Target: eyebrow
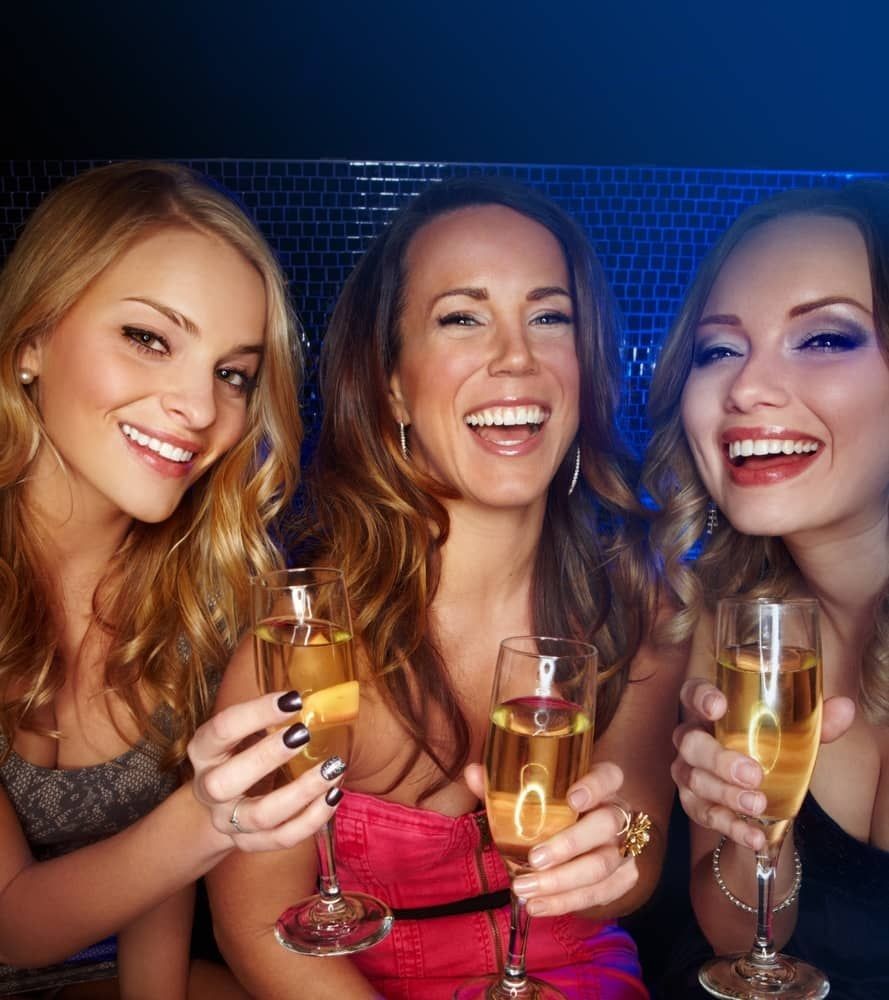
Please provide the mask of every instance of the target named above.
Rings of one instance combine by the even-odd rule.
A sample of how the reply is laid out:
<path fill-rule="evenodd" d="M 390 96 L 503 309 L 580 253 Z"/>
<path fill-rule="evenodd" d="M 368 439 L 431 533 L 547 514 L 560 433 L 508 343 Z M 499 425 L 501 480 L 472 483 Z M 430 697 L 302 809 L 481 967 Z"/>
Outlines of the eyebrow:
<path fill-rule="evenodd" d="M 480 301 L 484 301 L 490 298 L 488 290 L 482 287 L 460 287 L 444 291 L 435 297 L 433 303 L 452 296 L 464 296 Z M 560 295 L 570 298 L 569 292 L 560 286 L 545 286 L 533 289 L 526 296 L 526 301 L 537 301 L 555 295 Z"/>
<path fill-rule="evenodd" d="M 871 316 L 873 311 L 852 297 L 844 296 L 827 296 L 792 307 L 788 312 L 788 318 L 794 318 L 831 305 L 842 304 L 850 305 Z M 742 325 L 739 317 L 733 314 L 711 314 L 701 318 L 697 326 L 713 325 L 736 326 Z"/>
<path fill-rule="evenodd" d="M 199 332 L 198 326 L 186 316 L 161 303 L 149 298 L 137 296 L 124 298 L 124 301 L 131 301 L 143 304 L 155 310 L 179 327 L 190 334 L 197 336 Z M 262 357 L 264 353 L 264 344 L 245 344 L 236 346 L 226 354 L 231 355 L 252 354 Z"/>

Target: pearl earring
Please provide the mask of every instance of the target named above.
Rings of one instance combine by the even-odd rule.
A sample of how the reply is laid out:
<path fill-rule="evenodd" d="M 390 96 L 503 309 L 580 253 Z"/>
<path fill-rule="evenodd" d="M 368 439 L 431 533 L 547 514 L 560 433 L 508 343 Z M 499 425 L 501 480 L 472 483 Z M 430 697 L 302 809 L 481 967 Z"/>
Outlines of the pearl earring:
<path fill-rule="evenodd" d="M 32 384 L 36 376 L 32 371 L 26 368 L 22 368 L 19 373 L 19 380 L 21 384 L 26 385 Z"/>

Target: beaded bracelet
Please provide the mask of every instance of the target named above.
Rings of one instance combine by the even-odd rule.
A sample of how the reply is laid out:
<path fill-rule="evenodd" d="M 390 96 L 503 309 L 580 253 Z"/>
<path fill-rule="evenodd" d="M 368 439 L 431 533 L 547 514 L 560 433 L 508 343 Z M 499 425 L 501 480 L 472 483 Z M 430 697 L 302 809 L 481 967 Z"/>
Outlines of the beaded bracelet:
<path fill-rule="evenodd" d="M 757 912 L 756 907 L 750 905 L 739 898 L 729 889 L 722 876 L 720 868 L 720 857 L 722 849 L 727 840 L 727 836 L 722 836 L 712 855 L 712 868 L 716 882 L 722 892 L 735 906 L 744 911 L 752 914 Z M 802 876 L 802 865 L 798 851 L 794 848 L 794 877 L 789 893 L 786 898 L 771 909 L 773 914 L 783 911 L 795 902 L 799 894 Z"/>

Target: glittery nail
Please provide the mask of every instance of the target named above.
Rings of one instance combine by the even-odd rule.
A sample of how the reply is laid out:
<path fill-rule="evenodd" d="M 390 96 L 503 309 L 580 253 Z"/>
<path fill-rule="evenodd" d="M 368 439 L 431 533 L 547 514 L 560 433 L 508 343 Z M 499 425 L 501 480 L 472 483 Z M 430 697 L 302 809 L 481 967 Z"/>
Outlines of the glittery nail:
<path fill-rule="evenodd" d="M 320 769 L 320 773 L 322 778 L 327 781 L 333 781 L 345 772 L 346 764 L 344 760 L 338 756 L 333 756 L 324 761 Z"/>

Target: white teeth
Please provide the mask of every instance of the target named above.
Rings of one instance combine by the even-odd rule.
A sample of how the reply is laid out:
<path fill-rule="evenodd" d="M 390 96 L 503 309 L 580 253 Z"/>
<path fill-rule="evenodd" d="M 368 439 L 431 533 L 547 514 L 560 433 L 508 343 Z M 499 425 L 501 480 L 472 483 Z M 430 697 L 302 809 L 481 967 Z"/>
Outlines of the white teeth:
<path fill-rule="evenodd" d="M 818 450 L 819 442 L 808 440 L 780 439 L 770 438 L 768 439 L 746 439 L 730 442 L 728 446 L 729 459 L 744 457 L 783 454 L 787 455 L 812 453 Z"/>
<path fill-rule="evenodd" d="M 194 452 L 185 450 L 144 434 L 128 424 L 121 424 L 121 429 L 126 436 L 141 446 L 153 451 L 171 461 L 182 463 L 190 461 L 194 456 Z"/>
<path fill-rule="evenodd" d="M 543 409 L 536 405 L 523 405 L 515 407 L 496 407 L 480 410 L 467 415 L 464 419 L 465 423 L 470 426 L 492 426 L 539 425 L 543 423 L 545 418 Z"/>

